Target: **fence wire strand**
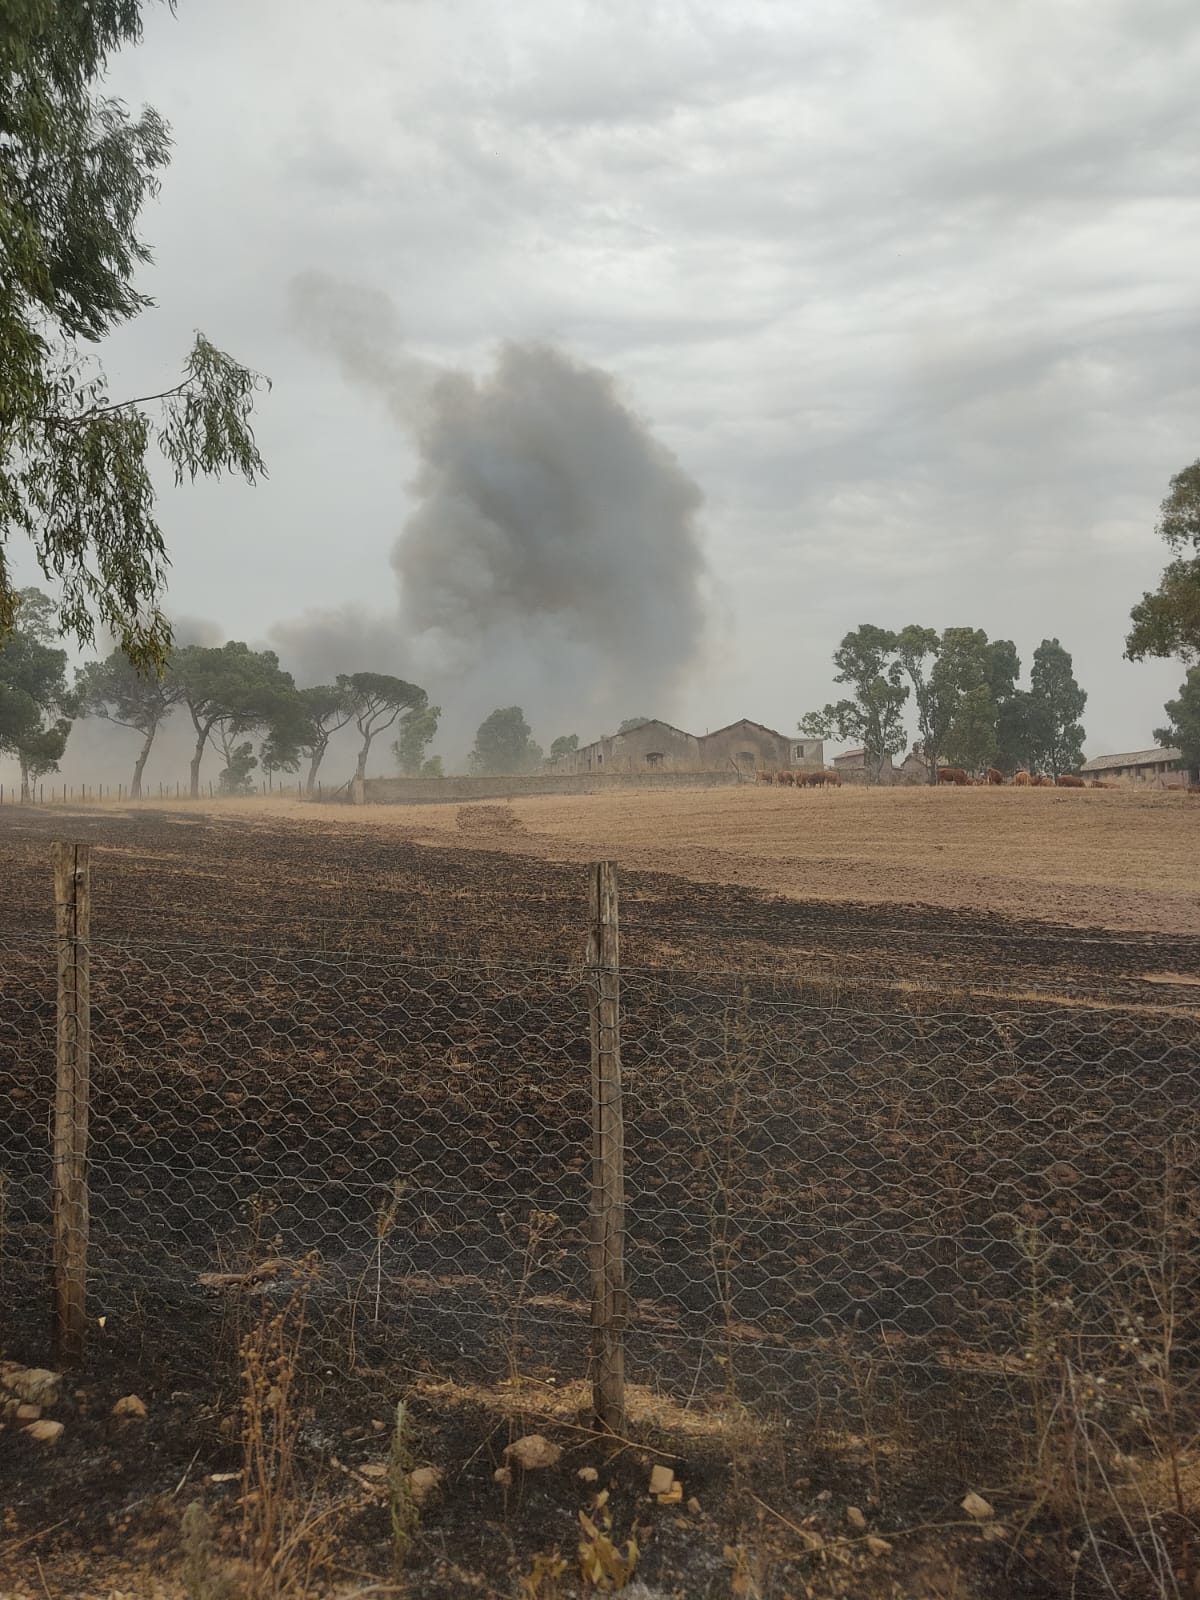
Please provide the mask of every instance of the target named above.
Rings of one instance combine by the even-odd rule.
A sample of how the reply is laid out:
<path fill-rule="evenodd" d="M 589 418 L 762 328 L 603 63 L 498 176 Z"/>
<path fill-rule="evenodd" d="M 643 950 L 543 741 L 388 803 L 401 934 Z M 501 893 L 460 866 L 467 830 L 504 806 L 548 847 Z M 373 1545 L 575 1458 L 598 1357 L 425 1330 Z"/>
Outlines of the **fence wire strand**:
<path fill-rule="evenodd" d="M 876 1005 L 831 1003 L 778 976 L 627 968 L 621 973 L 628 1377 L 690 1405 L 729 1396 L 789 1415 L 850 1399 L 861 1412 L 863 1371 L 891 1406 L 902 1389 L 915 1415 L 970 1413 L 985 1440 L 1038 1376 L 1046 1345 L 1069 1338 L 1081 1359 L 1138 1395 L 1136 1353 L 1152 1341 L 1168 1290 L 1185 1376 L 1199 1366 L 1200 1256 L 1195 1225 L 1200 1136 L 1194 1016 L 1051 1004 L 967 1009 L 936 995 L 879 993 Z M 583 1375 L 588 1359 L 591 1124 L 588 992 L 582 964 L 508 965 L 281 948 L 221 949 L 99 934 L 91 939 L 91 1306 L 107 1340 L 127 1343 L 170 1384 L 195 1381 L 238 1333 L 245 1291 L 284 1294 L 295 1264 L 314 1251 L 322 1264 L 313 1313 L 329 1388 L 389 1389 L 414 1370 L 499 1378 L 518 1368 L 564 1383 Z M 0 937 L 0 1091 L 8 1110 L 0 1140 L 0 1349 L 21 1359 L 44 1356 L 51 1213 L 49 1124 L 55 1076 L 55 943 L 49 936 Z"/>

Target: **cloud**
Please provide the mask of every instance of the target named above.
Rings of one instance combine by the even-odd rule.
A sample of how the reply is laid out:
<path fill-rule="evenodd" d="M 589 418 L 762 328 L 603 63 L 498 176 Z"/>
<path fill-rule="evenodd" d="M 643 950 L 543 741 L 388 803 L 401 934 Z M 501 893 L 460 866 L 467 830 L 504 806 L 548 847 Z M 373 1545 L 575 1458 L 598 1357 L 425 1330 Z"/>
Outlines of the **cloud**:
<path fill-rule="evenodd" d="M 1073 646 L 1089 692 L 1089 746 L 1136 747 L 1156 724 L 1178 669 L 1122 662 L 1124 619 L 1163 561 L 1151 529 L 1169 476 L 1200 453 L 1193 262 L 1200 254 L 1200 150 L 1194 136 L 1200 17 L 1190 0 L 857 1 L 822 7 L 766 0 L 531 0 L 392 5 L 347 0 L 334 23 L 320 7 L 215 1 L 147 18 L 147 45 L 114 63 L 114 90 L 159 104 L 175 125 L 176 159 L 147 225 L 158 255 L 145 284 L 160 306 L 113 346 L 110 369 L 138 392 L 162 386 L 197 325 L 276 378 L 258 430 L 273 473 L 265 487 L 169 492 L 164 502 L 178 606 L 226 618 L 235 636 L 261 633 L 263 622 L 345 602 L 376 612 L 396 531 L 418 513 L 426 491 L 406 488 L 424 468 L 377 397 L 333 381 L 327 354 L 299 347 L 287 316 L 287 285 L 299 270 L 388 286 L 401 330 L 430 365 L 471 373 L 480 416 L 497 346 L 553 346 L 614 379 L 705 493 L 705 553 L 730 624 L 720 646 L 685 674 L 675 715 L 700 727 L 749 714 L 783 727 L 830 695 L 830 649 L 857 621 L 974 623 L 1017 640 L 1027 659 L 1044 633 Z M 461 599 L 444 573 L 426 592 L 442 606 Z M 195 89 L 220 80 L 221 103 Z"/>

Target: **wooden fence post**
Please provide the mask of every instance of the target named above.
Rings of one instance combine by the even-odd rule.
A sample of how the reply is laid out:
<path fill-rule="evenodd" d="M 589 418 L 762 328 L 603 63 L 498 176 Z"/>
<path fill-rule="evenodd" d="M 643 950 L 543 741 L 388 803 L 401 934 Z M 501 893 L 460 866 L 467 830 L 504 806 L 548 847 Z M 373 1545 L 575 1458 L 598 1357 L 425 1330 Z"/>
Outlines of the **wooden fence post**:
<path fill-rule="evenodd" d="M 623 1122 L 619 1024 L 619 939 L 617 882 L 614 862 L 601 861 L 590 868 L 590 925 L 587 957 L 591 1024 L 592 1154 L 591 1235 L 590 1250 L 593 1408 L 599 1425 L 615 1433 L 625 1432 L 624 1333 L 628 1304 L 624 1268 L 624 1203 Z"/>
<path fill-rule="evenodd" d="M 53 1147 L 54 1257 L 54 1346 L 57 1360 L 67 1365 L 82 1359 L 85 1337 L 89 1202 L 87 1171 L 90 1070 L 89 930 L 90 926 L 90 846 L 57 842 L 53 847 L 55 879 L 57 966 L 57 1072 Z"/>

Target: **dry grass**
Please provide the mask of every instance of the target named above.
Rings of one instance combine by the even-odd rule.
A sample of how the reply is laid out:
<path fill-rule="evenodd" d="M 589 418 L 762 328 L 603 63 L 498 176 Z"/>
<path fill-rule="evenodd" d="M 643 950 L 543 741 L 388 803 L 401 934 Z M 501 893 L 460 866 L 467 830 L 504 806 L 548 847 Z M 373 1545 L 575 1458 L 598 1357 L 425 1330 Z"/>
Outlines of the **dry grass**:
<path fill-rule="evenodd" d="M 582 1450 L 593 1446 L 596 1439 L 595 1428 L 579 1419 L 591 1412 L 591 1387 L 584 1379 L 562 1385 L 524 1376 L 516 1383 L 488 1384 L 429 1377 L 418 1379 L 413 1392 L 430 1401 L 449 1405 L 470 1404 L 488 1410 L 501 1420 L 540 1421 L 574 1432 Z M 765 1450 L 774 1434 L 770 1420 L 756 1416 L 735 1405 L 689 1406 L 639 1384 L 626 1382 L 626 1404 L 630 1435 L 638 1441 L 637 1448 L 652 1456 L 657 1453 L 645 1445 L 646 1437 L 658 1434 L 693 1443 L 727 1447 L 732 1437 Z"/>
<path fill-rule="evenodd" d="M 147 802 L 148 809 L 202 810 L 218 818 L 292 818 L 315 828 L 360 827 L 391 830 L 417 842 L 570 861 L 613 855 L 628 867 L 759 889 L 801 899 L 930 905 L 1036 918 L 1084 926 L 1200 934 L 1200 805 L 1183 794 L 1165 792 L 986 789 L 843 789 L 813 794 L 746 786 L 517 798 L 510 803 L 517 830 L 503 834 L 463 832 L 456 804 L 357 808 L 268 798 L 221 802 Z"/>

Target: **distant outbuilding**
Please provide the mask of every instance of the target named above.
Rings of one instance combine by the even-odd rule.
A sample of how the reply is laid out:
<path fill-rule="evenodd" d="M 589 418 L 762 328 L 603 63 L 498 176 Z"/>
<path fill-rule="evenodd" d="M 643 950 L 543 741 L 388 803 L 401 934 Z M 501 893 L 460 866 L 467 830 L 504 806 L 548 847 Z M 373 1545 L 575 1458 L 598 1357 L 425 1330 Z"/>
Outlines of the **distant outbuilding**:
<path fill-rule="evenodd" d="M 1182 753 L 1177 749 L 1168 747 L 1099 756 L 1087 761 L 1079 770 L 1083 776 L 1124 783 L 1133 786 L 1151 786 L 1160 788 L 1186 787 L 1188 774 L 1180 768 Z"/>
<path fill-rule="evenodd" d="M 746 777 L 760 770 L 822 770 L 824 745 L 819 739 L 793 738 L 749 719 L 742 719 L 705 735 L 694 735 L 658 719 L 649 719 L 623 732 L 606 736 L 546 762 L 545 771 L 558 775 L 621 773 L 652 771 L 675 772 L 719 772 L 735 768 Z"/>

